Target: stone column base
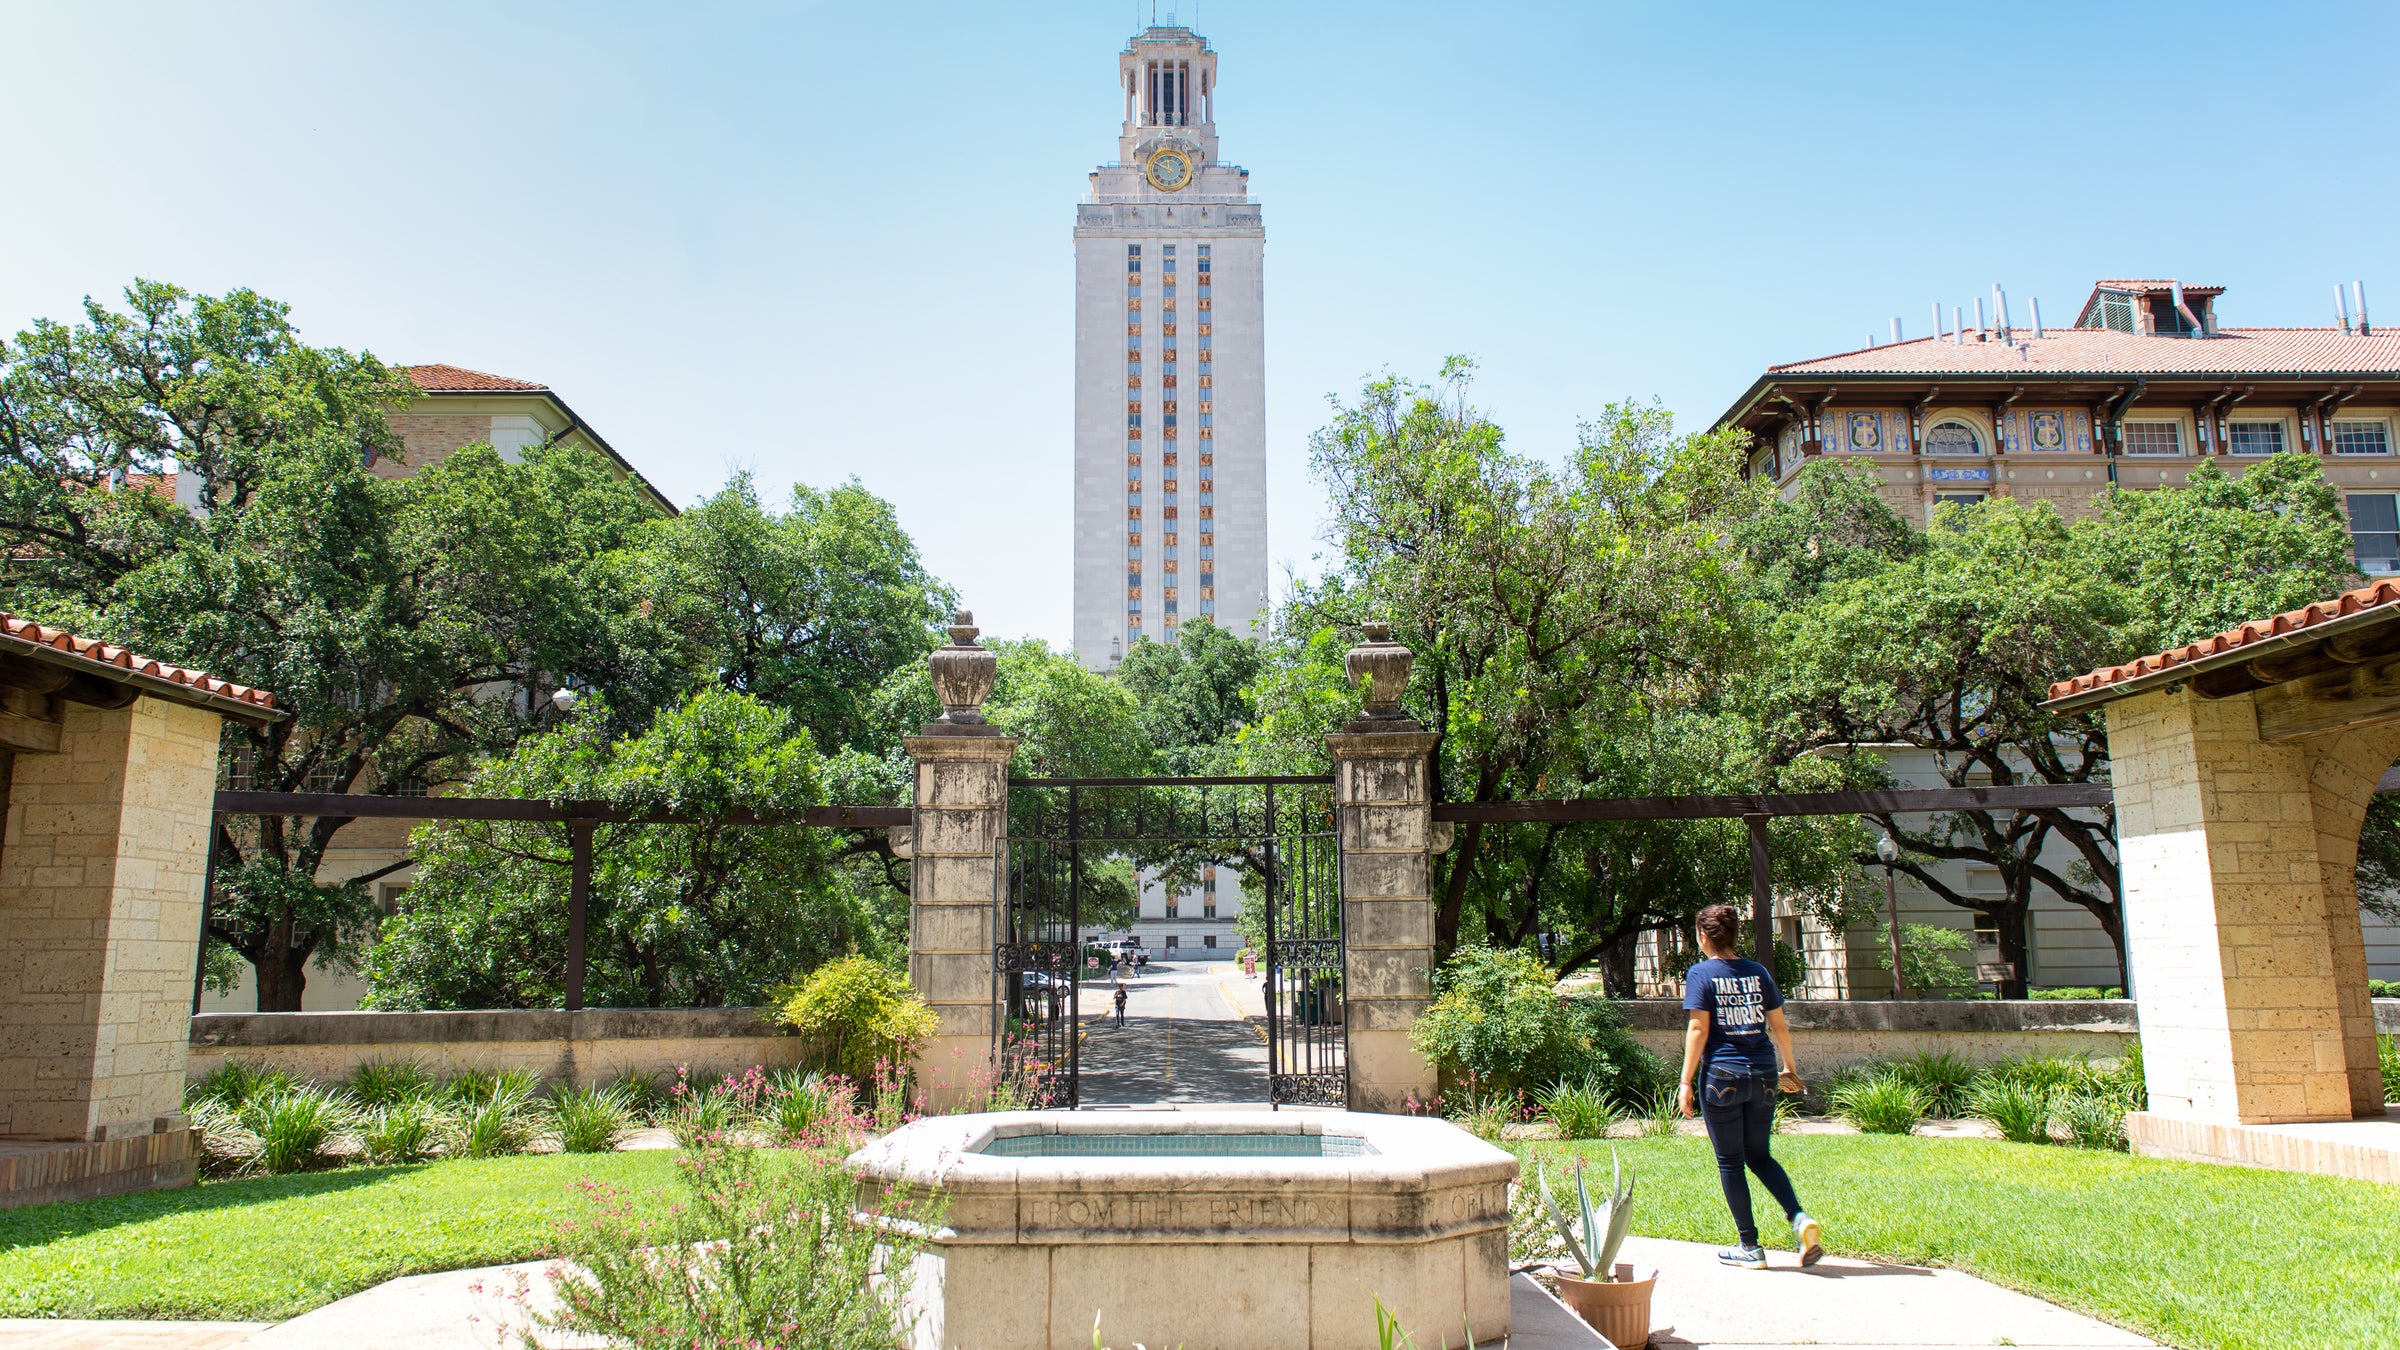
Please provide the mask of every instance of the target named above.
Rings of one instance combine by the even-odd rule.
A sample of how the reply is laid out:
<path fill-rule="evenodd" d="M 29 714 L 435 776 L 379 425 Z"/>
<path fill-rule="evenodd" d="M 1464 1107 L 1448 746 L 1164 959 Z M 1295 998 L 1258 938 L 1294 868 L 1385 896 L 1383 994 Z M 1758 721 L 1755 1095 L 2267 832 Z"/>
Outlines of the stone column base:
<path fill-rule="evenodd" d="M 2193 1120 L 2150 1112 L 2129 1113 L 2125 1121 L 2131 1151 L 2144 1156 L 2342 1177 L 2400 1185 L 2400 1105 L 2392 1105 L 2380 1119 L 2280 1125 L 2247 1125 Z"/>
<path fill-rule="evenodd" d="M 16 1140 L 0 1135 L 0 1209 L 188 1186 L 195 1181 L 197 1157 L 193 1132 L 180 1123 L 156 1132 L 95 1142 L 59 1142 Z"/>

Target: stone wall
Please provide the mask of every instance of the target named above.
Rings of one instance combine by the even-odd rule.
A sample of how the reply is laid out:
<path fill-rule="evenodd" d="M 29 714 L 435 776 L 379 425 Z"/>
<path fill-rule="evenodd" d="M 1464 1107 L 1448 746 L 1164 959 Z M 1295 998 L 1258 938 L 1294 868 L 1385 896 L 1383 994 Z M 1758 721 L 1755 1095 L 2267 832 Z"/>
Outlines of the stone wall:
<path fill-rule="evenodd" d="M 146 697 L 120 709 L 65 704 L 59 752 L 16 755 L 0 852 L 0 1136 L 97 1140 L 152 1132 L 157 1119 L 177 1111 L 185 1070 L 186 1031 L 201 916 L 202 875 L 219 737 L 219 716 L 212 711 Z"/>
<path fill-rule="evenodd" d="M 1894 1059 L 1922 1052 L 1954 1054 L 1969 1062 L 1984 1063 L 2030 1055 L 2087 1056 L 2096 1060 L 2116 1060 L 2138 1037 L 2133 1000 L 2040 1000 L 1874 1001 L 1796 1000 L 1784 1004 L 1802 1074 L 1810 1078 L 1856 1061 Z M 1687 1015 L 1677 1001 L 1646 1000 L 1618 1003 L 1637 1041 L 1679 1064 Z M 2394 1002 L 2392 1017 L 2400 1025 L 2400 1002 Z"/>
<path fill-rule="evenodd" d="M 712 1078 L 758 1065 L 769 1070 L 799 1066 L 814 1059 L 815 1043 L 780 1029 L 757 1008 L 629 1009 L 204 1014 L 192 1020 L 189 1074 L 194 1081 L 231 1058 L 320 1081 L 339 1081 L 369 1060 L 416 1060 L 438 1075 L 465 1070 L 530 1070 L 550 1082 L 605 1082 L 628 1072 L 666 1078 L 687 1065 L 694 1077 Z"/>

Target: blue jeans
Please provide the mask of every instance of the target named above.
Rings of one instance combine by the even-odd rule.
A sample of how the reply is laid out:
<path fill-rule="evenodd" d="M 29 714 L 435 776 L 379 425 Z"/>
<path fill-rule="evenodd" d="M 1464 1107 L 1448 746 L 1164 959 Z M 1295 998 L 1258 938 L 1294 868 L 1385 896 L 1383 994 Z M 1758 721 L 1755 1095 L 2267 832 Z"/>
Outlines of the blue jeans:
<path fill-rule="evenodd" d="M 1746 1171 L 1755 1173 L 1790 1218 L 1802 1209 L 1786 1172 L 1770 1153 L 1776 1076 L 1744 1067 L 1712 1063 L 1705 1068 L 1699 1091 L 1702 1119 L 1717 1159 L 1720 1182 L 1743 1246 L 1755 1246 L 1757 1233 Z"/>

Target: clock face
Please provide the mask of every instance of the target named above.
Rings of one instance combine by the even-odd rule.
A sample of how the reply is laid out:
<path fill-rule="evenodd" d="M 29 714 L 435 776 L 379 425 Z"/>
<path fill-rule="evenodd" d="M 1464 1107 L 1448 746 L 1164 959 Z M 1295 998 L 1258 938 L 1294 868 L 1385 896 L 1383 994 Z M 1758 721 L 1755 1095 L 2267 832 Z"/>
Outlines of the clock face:
<path fill-rule="evenodd" d="M 1151 185 L 1162 191 L 1171 192 L 1182 190 L 1192 179 L 1192 164 L 1182 152 L 1170 149 L 1157 152 L 1148 160 L 1146 176 Z"/>

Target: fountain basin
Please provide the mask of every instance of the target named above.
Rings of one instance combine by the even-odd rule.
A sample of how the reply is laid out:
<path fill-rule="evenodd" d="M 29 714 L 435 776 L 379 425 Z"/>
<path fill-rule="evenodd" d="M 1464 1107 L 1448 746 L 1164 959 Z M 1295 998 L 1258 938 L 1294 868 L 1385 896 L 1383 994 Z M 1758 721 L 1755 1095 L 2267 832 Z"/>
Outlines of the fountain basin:
<path fill-rule="evenodd" d="M 938 1189 L 948 1206 L 919 1263 L 912 1292 L 912 1350 L 1088 1350 L 1097 1314 L 1105 1344 L 1212 1350 L 1373 1350 L 1378 1297 L 1420 1344 L 1456 1343 L 1469 1325 L 1480 1342 L 1508 1333 L 1507 1188 L 1518 1172 L 1514 1157 L 1441 1120 L 1347 1112 L 1274 1113 L 1189 1111 L 1130 1114 L 1031 1112 L 934 1117 L 911 1123 L 852 1155 L 866 1209 L 892 1184 Z"/>

